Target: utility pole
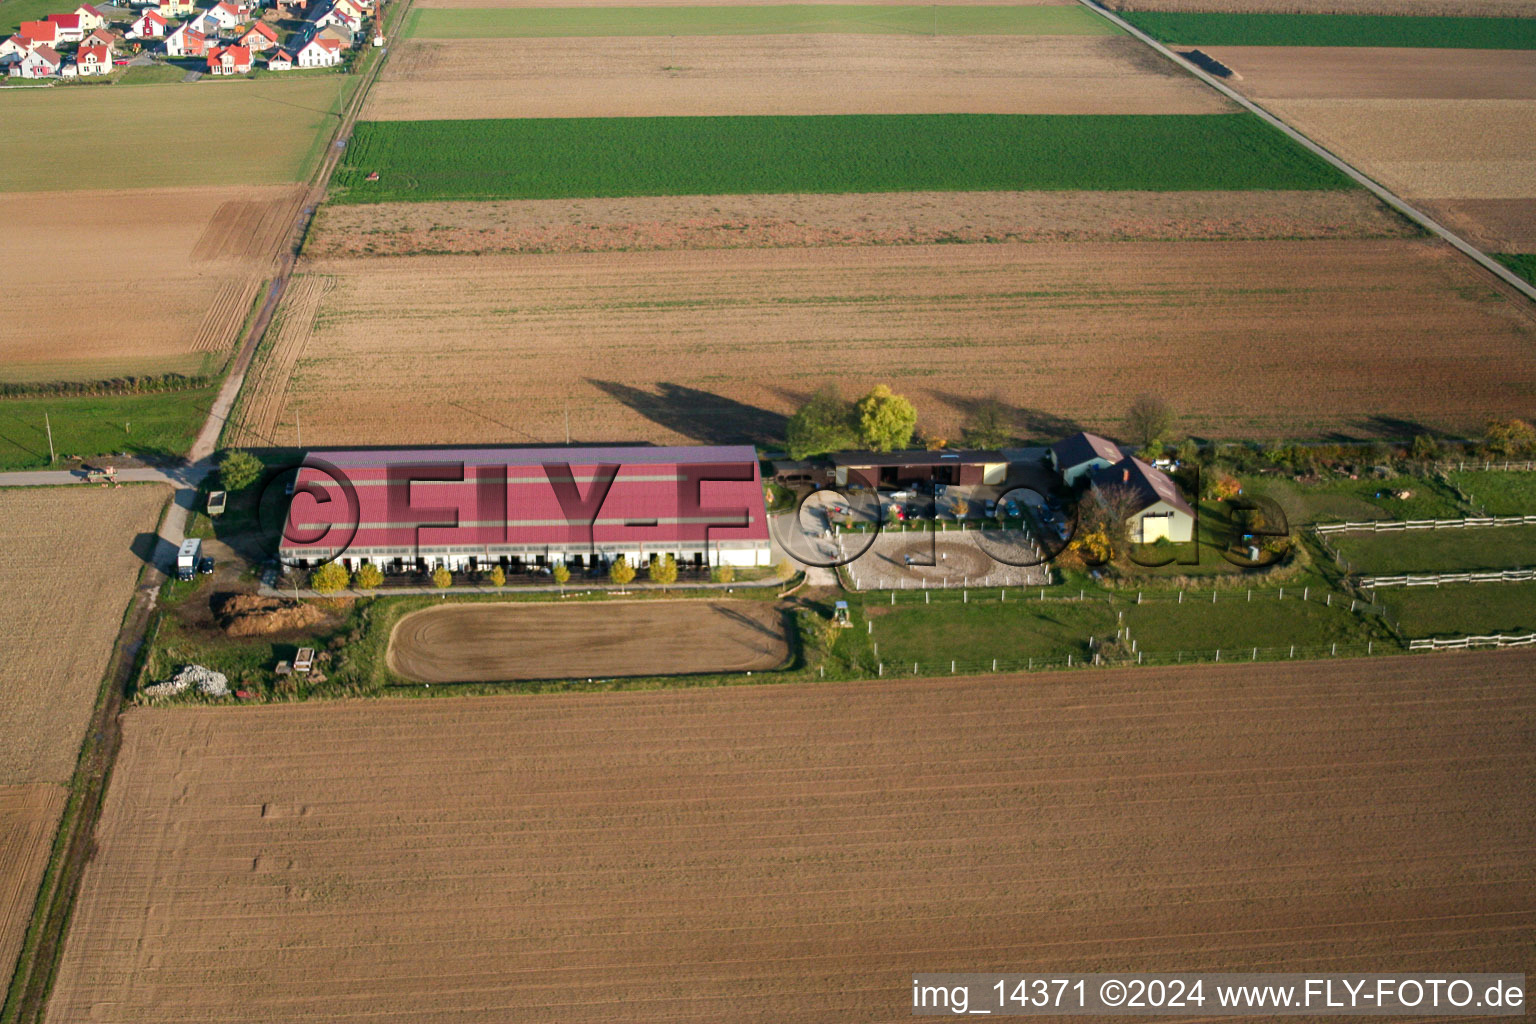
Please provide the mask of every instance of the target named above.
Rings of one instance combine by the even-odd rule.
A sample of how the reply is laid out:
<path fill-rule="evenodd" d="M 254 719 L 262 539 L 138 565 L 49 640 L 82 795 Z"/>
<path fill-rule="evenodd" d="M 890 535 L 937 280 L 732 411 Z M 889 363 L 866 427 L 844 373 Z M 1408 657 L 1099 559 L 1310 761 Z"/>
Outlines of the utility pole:
<path fill-rule="evenodd" d="M 55 454 L 51 432 L 51 423 L 45 410 L 45 427 L 47 434 L 50 456 L 50 467 L 55 463 Z"/>

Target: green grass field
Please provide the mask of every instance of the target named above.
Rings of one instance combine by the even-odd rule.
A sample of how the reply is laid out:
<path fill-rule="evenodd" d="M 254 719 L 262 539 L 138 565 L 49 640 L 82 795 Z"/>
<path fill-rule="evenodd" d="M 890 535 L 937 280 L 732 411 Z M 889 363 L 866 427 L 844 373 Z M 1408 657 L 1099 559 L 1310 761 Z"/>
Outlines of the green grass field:
<path fill-rule="evenodd" d="M 117 87 L 30 89 L 0 92 L 0 118 L 12 140 L 0 168 L 0 192 L 229 184 L 272 184 L 303 180 L 313 169 L 343 101 L 356 84 L 356 76 L 332 75 L 292 80 L 226 81 Z"/>
<path fill-rule="evenodd" d="M 1436 636 L 1450 637 L 1496 633 L 1524 633 L 1536 631 L 1536 583 L 1489 583 L 1383 590 L 1377 599 L 1387 606 L 1404 636 L 1413 639 Z"/>
<path fill-rule="evenodd" d="M 828 4 L 736 7 L 604 7 L 412 9 L 405 25 L 406 37 L 444 39 L 534 37 L 798 34 L 809 33 L 955 35 L 1120 35 L 1116 26 L 1083 8 L 1046 6 L 883 6 Z"/>
<path fill-rule="evenodd" d="M 1358 573 L 1391 575 L 1416 572 L 1453 572 L 1515 568 L 1536 566 L 1536 527 L 1505 526 L 1476 529 L 1349 534 L 1334 536 L 1332 542 Z"/>
<path fill-rule="evenodd" d="M 1244 114 L 1141 116 L 892 115 L 401 121 L 360 123 L 333 183 L 333 200 L 348 203 L 420 200 L 528 199 L 613 196 L 769 193 L 847 193 L 928 190 L 1100 189 L 1105 190 L 1306 189 L 1348 187 L 1345 178 L 1250 115 Z M 364 181 L 375 170 L 380 181 Z"/>
<path fill-rule="evenodd" d="M 1490 515 L 1521 515 L 1536 514 L 1536 472 L 1519 471 L 1480 470 L 1476 471 L 1454 471 L 1446 474 L 1449 480 L 1471 497 L 1480 512 Z"/>
<path fill-rule="evenodd" d="M 49 464 L 45 412 L 51 424 L 54 448 L 59 456 L 74 454 L 89 456 L 115 452 L 127 452 L 140 455 L 181 455 L 191 446 L 216 394 L 216 388 L 209 388 L 161 394 L 126 396 L 0 400 L 0 469 L 46 468 Z"/>
<path fill-rule="evenodd" d="M 1317 484 L 1298 484 L 1287 478 L 1254 476 L 1243 479 L 1246 494 L 1271 498 L 1284 510 L 1293 528 L 1316 522 L 1392 519 L 1453 518 L 1469 514 L 1453 493 L 1441 483 L 1424 477 L 1405 476 L 1382 480 L 1373 477 L 1356 480 L 1340 478 Z M 1412 495 L 1406 499 L 1397 498 L 1394 494 L 1406 491 Z"/>
<path fill-rule="evenodd" d="M 118 85 L 145 85 L 175 83 L 181 83 L 187 73 L 186 69 L 167 63 L 156 63 L 151 65 L 130 67 L 123 69 Z"/>
<path fill-rule="evenodd" d="M 66 13 L 66 0 L 0 0 L 0 39 L 15 33 L 20 23 L 24 21 L 42 20 L 46 15 L 54 13 Z M 67 8 L 72 12 L 73 8 Z"/>
<path fill-rule="evenodd" d="M 1536 49 L 1536 18 L 1447 17 L 1316 14 L 1126 12 L 1121 17 L 1160 41 L 1175 45 L 1228 46 L 1309 46 L 1495 49 Z"/>
<path fill-rule="evenodd" d="M 1530 282 L 1536 283 L 1536 254 L 1495 254 L 1494 258 Z"/>

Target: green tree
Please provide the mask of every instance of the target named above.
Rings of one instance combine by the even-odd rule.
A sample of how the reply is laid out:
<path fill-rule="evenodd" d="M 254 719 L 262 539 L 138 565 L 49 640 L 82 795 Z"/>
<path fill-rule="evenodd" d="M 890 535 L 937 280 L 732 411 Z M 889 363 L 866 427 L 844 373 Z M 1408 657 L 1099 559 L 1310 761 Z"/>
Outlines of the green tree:
<path fill-rule="evenodd" d="M 882 384 L 875 387 L 855 404 L 855 416 L 859 442 L 871 451 L 884 452 L 905 448 L 910 444 L 917 422 L 917 413 L 911 402 L 894 392 L 886 385 Z"/>
<path fill-rule="evenodd" d="M 670 553 L 659 559 L 653 556 L 648 567 L 648 576 L 652 582 L 663 586 L 667 586 L 675 583 L 678 577 L 678 567 L 675 557 Z"/>
<path fill-rule="evenodd" d="M 224 489 L 231 491 L 241 491 L 255 483 L 263 471 L 263 465 L 259 459 L 247 451 L 239 449 L 228 449 L 222 454 L 219 464 L 219 476 Z"/>
<path fill-rule="evenodd" d="M 383 582 L 383 573 L 379 568 L 370 563 L 363 563 L 358 569 L 353 578 L 353 585 L 359 589 L 370 590 L 379 588 Z"/>
<path fill-rule="evenodd" d="M 452 574 L 447 568 L 440 566 L 433 571 L 431 578 L 434 586 L 440 589 L 445 589 L 452 584 Z"/>
<path fill-rule="evenodd" d="M 1507 457 L 1526 457 L 1536 450 L 1536 427 L 1525 421 L 1518 419 L 1490 421 L 1485 430 L 1485 443 L 1489 454 Z"/>
<path fill-rule="evenodd" d="M 610 567 L 609 575 L 612 582 L 622 587 L 630 583 L 636 576 L 634 567 L 629 564 L 624 556 L 620 555 L 614 561 Z"/>
<path fill-rule="evenodd" d="M 999 448 L 1009 443 L 1015 437 L 1012 417 L 1004 404 L 993 397 L 978 403 L 972 409 L 970 415 L 962 430 L 962 442 L 967 448 L 986 449 Z"/>
<path fill-rule="evenodd" d="M 787 449 L 791 458 L 800 459 L 853 447 L 857 440 L 852 424 L 850 407 L 830 385 L 819 390 L 795 413 L 789 418 L 786 428 Z"/>
<path fill-rule="evenodd" d="M 504 586 L 506 582 L 506 573 L 500 565 L 495 565 L 487 576 L 492 585 L 499 588 Z"/>
<path fill-rule="evenodd" d="M 1418 461 L 1433 461 L 1440 457 L 1441 451 L 1439 442 L 1432 436 L 1426 433 L 1421 433 L 1414 436 L 1410 452 L 1412 458 Z"/>
<path fill-rule="evenodd" d="M 787 558 L 773 565 L 776 577 L 781 581 L 787 582 L 796 574 L 798 570 L 793 562 Z"/>
<path fill-rule="evenodd" d="M 563 587 L 570 579 L 570 571 L 564 562 L 559 562 L 553 567 L 552 574 L 554 581 L 559 585 Z"/>
<path fill-rule="evenodd" d="M 733 566 L 726 564 L 716 566 L 712 569 L 710 574 L 712 582 L 728 584 L 734 581 L 735 575 Z"/>
<path fill-rule="evenodd" d="M 311 573 L 310 580 L 310 588 L 320 594 L 332 594 L 348 587 L 350 580 L 350 575 L 342 564 L 332 561 L 320 566 Z"/>
<path fill-rule="evenodd" d="M 1125 420 L 1127 433 L 1131 440 L 1143 449 L 1153 448 L 1162 444 L 1171 432 L 1174 420 L 1172 408 L 1163 400 L 1154 396 L 1144 394 L 1134 399 L 1127 411 Z"/>

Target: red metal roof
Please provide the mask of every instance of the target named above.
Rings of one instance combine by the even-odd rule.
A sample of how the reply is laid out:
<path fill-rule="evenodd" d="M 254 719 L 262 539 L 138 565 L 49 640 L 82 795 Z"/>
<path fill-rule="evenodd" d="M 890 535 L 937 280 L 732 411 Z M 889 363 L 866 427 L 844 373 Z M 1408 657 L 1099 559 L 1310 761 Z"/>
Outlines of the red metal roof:
<path fill-rule="evenodd" d="M 47 16 L 47 20 L 54 23 L 63 29 L 73 29 L 80 28 L 80 16 L 77 14 L 53 14 Z"/>
<path fill-rule="evenodd" d="M 299 475 L 282 545 L 285 552 L 333 551 L 351 539 L 349 547 L 376 548 L 456 547 L 479 548 L 495 545 L 598 545 L 768 541 L 768 528 L 755 451 L 745 446 L 682 448 L 633 447 L 312 452 Z M 319 493 L 305 493 L 305 485 L 313 485 Z M 423 526 L 457 521 L 457 526 Z"/>

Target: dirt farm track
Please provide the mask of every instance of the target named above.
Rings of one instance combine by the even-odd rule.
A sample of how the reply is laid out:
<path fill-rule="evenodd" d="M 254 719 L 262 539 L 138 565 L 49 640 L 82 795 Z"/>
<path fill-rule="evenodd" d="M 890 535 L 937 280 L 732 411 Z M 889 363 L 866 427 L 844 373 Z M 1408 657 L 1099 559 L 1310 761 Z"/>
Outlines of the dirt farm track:
<path fill-rule="evenodd" d="M 912 970 L 1420 970 L 1536 970 L 1536 653 L 1503 652 L 1304 664 L 612 693 L 131 711 L 47 1018 L 59 1024 L 156 1020 L 399 1022 L 894 1021 L 910 1017 L 903 979 Z"/>
<path fill-rule="evenodd" d="M 392 632 L 388 656 L 391 669 L 409 679 L 435 683 L 537 679 L 662 675 L 769 670 L 782 665 L 789 654 L 779 606 L 766 601 L 692 601 L 685 605 L 669 601 L 623 602 L 606 605 L 456 604 L 424 609 L 405 616 Z"/>

